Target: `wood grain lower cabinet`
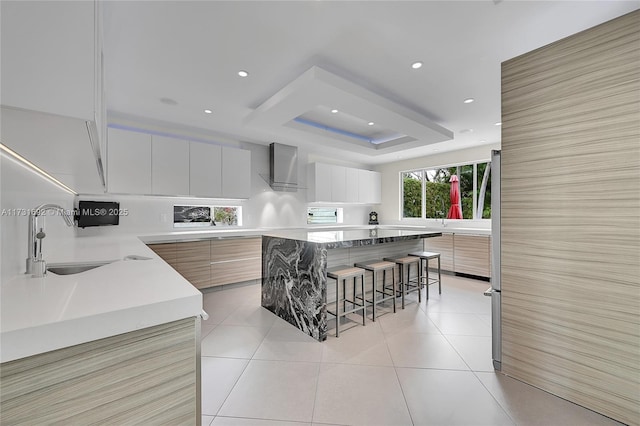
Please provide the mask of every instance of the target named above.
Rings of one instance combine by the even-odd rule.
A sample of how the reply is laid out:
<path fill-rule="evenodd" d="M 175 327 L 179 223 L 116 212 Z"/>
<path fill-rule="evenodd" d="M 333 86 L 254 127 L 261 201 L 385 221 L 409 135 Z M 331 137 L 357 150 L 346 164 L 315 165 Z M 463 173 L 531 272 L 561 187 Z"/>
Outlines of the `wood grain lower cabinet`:
<path fill-rule="evenodd" d="M 182 242 L 176 243 L 176 260 L 175 264 L 171 264 L 174 268 L 179 273 L 193 285 L 198 289 L 211 287 L 210 255 L 210 249 L 211 245 L 208 239 L 203 241 Z"/>
<path fill-rule="evenodd" d="M 148 246 L 193 285 L 200 289 L 221 285 L 260 279 L 262 275 L 262 237 L 257 237 L 245 238 L 214 239 L 199 241 L 152 244 Z"/>
<path fill-rule="evenodd" d="M 440 253 L 441 261 L 441 270 L 454 272 L 454 234 L 444 234 L 439 237 L 424 238 L 424 250 L 434 252 Z M 430 260 L 430 268 L 435 267 L 438 263 Z"/>
<path fill-rule="evenodd" d="M 219 240 L 211 240 L 211 285 L 215 286 L 257 279 L 261 279 L 262 275 L 262 240 L 260 236 L 256 238 L 239 238 Z"/>
<path fill-rule="evenodd" d="M 174 266 L 177 260 L 177 254 L 176 247 L 177 247 L 176 243 L 172 242 L 172 243 L 151 244 L 147 245 L 166 262 L 172 266 Z"/>
<path fill-rule="evenodd" d="M 0 364 L 0 398 L 2 405 L 0 424 L 64 424 L 69 425 L 92 424 L 148 424 L 197 425 L 201 420 L 197 400 L 199 392 L 197 348 L 199 344 L 196 331 L 196 317 L 172 322 Z"/>
<path fill-rule="evenodd" d="M 490 236 L 454 234 L 454 272 L 485 277 L 490 277 Z"/>

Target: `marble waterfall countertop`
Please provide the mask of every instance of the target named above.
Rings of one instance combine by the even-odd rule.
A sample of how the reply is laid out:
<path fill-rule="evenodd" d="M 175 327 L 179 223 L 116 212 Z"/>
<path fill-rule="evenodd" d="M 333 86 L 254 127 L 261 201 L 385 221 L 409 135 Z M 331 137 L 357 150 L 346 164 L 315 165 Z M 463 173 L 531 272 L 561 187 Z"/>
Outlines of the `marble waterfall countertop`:
<path fill-rule="evenodd" d="M 306 227 L 290 228 L 254 228 L 228 227 L 202 228 L 144 235 L 140 237 L 143 242 L 149 244 L 182 241 L 194 241 L 210 239 L 246 238 L 257 237 L 264 235 L 289 235 L 293 237 L 297 235 L 304 239 L 304 234 L 319 233 L 317 238 L 323 238 L 322 234 L 329 236 L 328 232 L 342 231 L 349 234 L 342 234 L 347 238 L 353 235 L 357 238 L 357 233 L 366 230 L 376 229 L 380 231 L 395 230 L 426 232 L 439 232 L 443 234 L 449 234 L 454 233 L 476 235 L 491 235 L 491 228 L 473 228 L 450 225 L 442 226 L 439 222 L 428 226 L 418 225 L 328 225 L 314 225 Z"/>
<path fill-rule="evenodd" d="M 316 231 L 302 230 L 296 230 L 266 233 L 264 235 L 270 237 L 274 237 L 320 244 L 329 249 L 340 248 L 366 246 L 385 243 L 440 236 L 442 233 L 438 231 L 431 231 L 412 229 L 367 227 L 366 228 L 344 229 Z"/>
<path fill-rule="evenodd" d="M 327 319 L 327 266 L 332 255 L 337 254 L 343 261 L 341 250 L 331 250 L 344 248 L 349 252 L 353 251 L 370 256 L 373 252 L 376 256 L 394 254 L 399 246 L 409 250 L 408 241 L 411 250 L 422 250 L 422 239 L 440 236 L 442 232 L 373 227 L 351 229 L 316 231 L 295 230 L 269 233 L 263 235 L 262 259 L 263 267 L 261 305 L 268 310 L 319 341 L 326 340 L 328 326 Z"/>
<path fill-rule="evenodd" d="M 102 261 L 113 261 L 103 266 L 73 275 L 56 275 L 50 272 L 41 278 L 34 278 L 29 275 L 21 274 L 0 285 L 0 362 L 5 362 L 189 317 L 200 315 L 202 311 L 202 294 L 135 236 L 107 237 L 103 236 L 45 240 L 43 256 L 49 266 L 59 263 L 76 263 Z M 147 260 L 124 260 L 131 255 L 147 258 Z"/>

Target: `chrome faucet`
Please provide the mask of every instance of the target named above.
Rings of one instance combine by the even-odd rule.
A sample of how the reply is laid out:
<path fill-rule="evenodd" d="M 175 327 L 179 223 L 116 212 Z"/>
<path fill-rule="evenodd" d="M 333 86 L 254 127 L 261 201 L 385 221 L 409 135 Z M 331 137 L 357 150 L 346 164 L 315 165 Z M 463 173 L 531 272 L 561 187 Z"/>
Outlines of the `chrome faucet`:
<path fill-rule="evenodd" d="M 73 217 L 61 206 L 54 204 L 42 204 L 29 212 L 28 235 L 28 256 L 26 260 L 26 274 L 32 274 L 33 277 L 43 277 L 46 273 L 46 263 L 42 256 L 42 241 L 46 235 L 44 231 L 44 222 L 40 225 L 38 219 L 48 211 L 58 212 L 63 218 L 66 224 L 70 227 L 74 225 Z"/>

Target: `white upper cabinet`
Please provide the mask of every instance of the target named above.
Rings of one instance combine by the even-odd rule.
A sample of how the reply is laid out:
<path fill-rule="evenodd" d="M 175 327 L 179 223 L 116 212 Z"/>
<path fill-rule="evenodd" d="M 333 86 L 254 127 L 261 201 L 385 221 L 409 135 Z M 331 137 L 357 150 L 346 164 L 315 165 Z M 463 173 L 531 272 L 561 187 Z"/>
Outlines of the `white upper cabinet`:
<path fill-rule="evenodd" d="M 367 204 L 377 204 L 381 203 L 381 173 L 367 170 L 358 170 L 359 202 Z"/>
<path fill-rule="evenodd" d="M 249 198 L 251 194 L 251 151 L 243 149 L 190 141 L 138 132 L 108 128 L 108 191 L 112 193 L 121 193 L 145 195 L 188 196 L 211 198 Z"/>
<path fill-rule="evenodd" d="M 102 171 L 97 165 L 98 157 L 104 167 L 106 138 L 102 50 L 101 1 L 0 1 L 0 27 L 2 31 L 2 70 L 0 74 L 2 91 L 1 102 L 4 110 L 13 109 L 20 111 L 50 114 L 45 119 L 42 114 L 35 117 L 34 127 L 46 121 L 52 130 L 45 138 L 24 139 L 19 145 L 9 145 L 47 172 L 59 178 L 73 189 L 82 193 L 100 193 L 105 190 Z M 74 159 L 59 159 L 59 154 L 48 155 L 49 149 L 42 149 L 46 139 L 46 145 L 54 146 L 54 140 L 62 141 L 54 148 Z M 69 125 L 69 118 L 76 119 L 80 125 Z M 30 156 L 29 151 L 37 151 L 35 156 Z M 74 168 L 69 169 L 70 163 L 74 163 Z"/>
<path fill-rule="evenodd" d="M 109 128 L 107 143 L 107 188 L 110 193 L 148 194 L 152 193 L 152 139 L 151 135 L 143 133 L 126 131 L 119 129 Z"/>
<path fill-rule="evenodd" d="M 308 190 L 308 201 L 313 202 L 334 202 L 359 204 L 373 204 L 381 202 L 381 174 L 377 172 L 321 163 L 313 163 L 309 165 Z"/>
<path fill-rule="evenodd" d="M 355 183 L 357 183 L 359 178 L 359 174 L 360 170 L 352 168 L 346 168 L 346 188 L 345 201 L 349 203 L 355 203 L 360 202 L 359 195 L 359 185 Z"/>
<path fill-rule="evenodd" d="M 190 192 L 189 184 L 190 178 L 189 166 L 190 168 L 189 141 L 153 135 L 152 140 L 151 154 L 152 156 L 152 176 L 151 180 L 152 184 L 152 194 L 161 195 L 188 195 Z"/>
<path fill-rule="evenodd" d="M 91 146 L 87 141 L 87 128 L 85 120 L 14 108 L 2 107 L 0 113 L 2 123 L 0 131 L 2 143 L 18 153 L 74 190 L 79 193 L 90 193 L 99 194 L 105 191 L 97 169 Z"/>
<path fill-rule="evenodd" d="M 203 143 L 190 142 L 190 194 L 194 196 L 215 198 L 222 196 L 222 151 L 221 146 Z"/>
<path fill-rule="evenodd" d="M 1 5 L 2 51 L 2 71 L 1 80 L 3 105 L 95 121 L 97 84 L 103 80 L 97 76 L 100 51 L 97 22 L 98 4 L 92 1 L 3 1 Z"/>
<path fill-rule="evenodd" d="M 308 201 L 332 201 L 332 165 L 321 163 L 313 163 L 309 165 L 308 182 L 308 190 L 307 195 Z"/>
<path fill-rule="evenodd" d="M 228 147 L 222 147 L 222 196 L 226 198 L 249 198 L 251 195 L 251 152 L 247 150 Z"/>
<path fill-rule="evenodd" d="M 335 202 L 346 202 L 346 167 L 333 165 L 331 167 L 331 200 Z"/>

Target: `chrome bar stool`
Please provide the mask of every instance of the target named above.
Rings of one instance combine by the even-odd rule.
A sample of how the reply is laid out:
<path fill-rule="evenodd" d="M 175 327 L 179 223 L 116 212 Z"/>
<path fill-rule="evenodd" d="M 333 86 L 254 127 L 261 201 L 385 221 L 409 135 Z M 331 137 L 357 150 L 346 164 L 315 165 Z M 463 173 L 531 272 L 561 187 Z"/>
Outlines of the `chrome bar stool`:
<path fill-rule="evenodd" d="M 339 337 L 339 326 L 340 318 L 344 317 L 348 314 L 360 311 L 362 312 L 362 324 L 365 325 L 366 310 L 365 293 L 365 270 L 357 267 L 352 267 L 344 265 L 340 265 L 327 270 L 327 277 L 336 280 L 336 290 L 335 313 L 327 309 L 328 312 L 336 317 L 336 337 Z M 346 281 L 353 278 L 353 298 L 348 300 L 346 292 Z M 357 302 L 356 285 L 358 277 L 360 280 L 360 290 L 362 297 L 362 303 Z M 351 309 L 347 310 L 346 303 L 352 304 Z M 342 297 L 340 297 L 340 283 L 342 283 Z M 342 302 L 342 312 L 340 312 L 340 302 Z"/>
<path fill-rule="evenodd" d="M 384 258 L 385 261 L 393 262 L 399 266 L 399 284 L 402 301 L 402 309 L 405 309 L 405 296 L 411 292 L 416 291 L 418 292 L 418 302 L 421 302 L 421 295 L 420 291 L 421 287 L 419 280 L 419 259 L 412 256 L 401 256 L 395 257 Z M 412 280 L 410 277 L 411 266 L 415 264 L 417 277 Z M 404 279 L 406 274 L 406 280 Z"/>
<path fill-rule="evenodd" d="M 426 298 L 429 299 L 429 285 L 437 283 L 439 288 L 439 294 L 441 294 L 441 260 L 440 253 L 435 252 L 431 252 L 421 251 L 422 252 L 409 253 L 409 256 L 413 256 L 420 259 L 419 278 L 420 285 L 426 285 Z M 429 260 L 437 258 L 438 262 L 437 270 L 438 274 L 438 278 L 429 278 Z"/>
<path fill-rule="evenodd" d="M 396 313 L 396 284 L 394 271 L 395 267 L 395 263 L 379 260 L 371 260 L 367 261 L 355 263 L 355 267 L 361 268 L 372 273 L 372 295 L 371 299 L 367 301 L 372 305 L 372 318 L 374 322 L 376 318 L 376 305 L 377 305 L 391 299 L 393 306 L 393 312 Z M 387 272 L 390 272 L 392 279 L 391 292 L 388 292 L 389 288 L 386 280 Z M 381 270 L 383 274 L 381 289 L 378 288 L 378 274 Z M 381 294 L 381 298 L 377 296 Z"/>

